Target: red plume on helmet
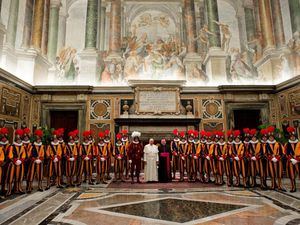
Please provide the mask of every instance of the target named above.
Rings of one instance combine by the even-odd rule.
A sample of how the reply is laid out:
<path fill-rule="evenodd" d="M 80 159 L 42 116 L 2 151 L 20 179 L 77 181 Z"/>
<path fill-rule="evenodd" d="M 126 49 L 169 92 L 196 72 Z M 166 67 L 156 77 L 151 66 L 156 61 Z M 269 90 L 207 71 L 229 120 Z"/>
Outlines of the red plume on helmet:
<path fill-rule="evenodd" d="M 79 130 L 77 129 L 73 131 L 74 136 L 78 136 L 79 134 Z"/>
<path fill-rule="evenodd" d="M 98 137 L 101 139 L 105 137 L 105 133 L 101 131 L 98 133 Z"/>
<path fill-rule="evenodd" d="M 83 132 L 83 137 L 87 138 L 88 137 L 92 134 L 90 130 L 87 130 Z"/>
<path fill-rule="evenodd" d="M 8 132 L 8 128 L 4 127 L 0 129 L 0 134 L 3 135 L 8 135 L 9 131 Z"/>
<path fill-rule="evenodd" d="M 120 140 L 122 138 L 122 134 L 120 133 L 119 132 L 116 136 L 117 140 Z"/>
<path fill-rule="evenodd" d="M 23 135 L 26 135 L 24 134 L 28 135 L 32 132 L 31 131 L 29 128 L 24 128 L 23 131 Z"/>
<path fill-rule="evenodd" d="M 241 133 L 240 130 L 234 130 L 233 133 L 234 137 L 239 137 Z"/>
<path fill-rule="evenodd" d="M 266 136 L 267 136 L 268 132 L 268 130 L 266 129 L 261 129 L 260 131 L 261 135 Z"/>
<path fill-rule="evenodd" d="M 227 135 L 228 137 L 233 136 L 233 131 L 232 130 L 228 130 L 227 133 Z"/>
<path fill-rule="evenodd" d="M 193 136 L 194 134 L 194 130 L 188 130 L 188 136 Z"/>
<path fill-rule="evenodd" d="M 207 131 L 206 134 L 206 136 L 211 138 L 213 135 L 213 133 L 209 131 Z"/>
<path fill-rule="evenodd" d="M 177 128 L 173 130 L 173 134 L 176 136 L 178 136 L 179 132 Z"/>
<path fill-rule="evenodd" d="M 203 131 L 200 131 L 200 136 L 202 137 L 206 137 L 207 135 L 206 131 L 205 130 L 201 130 Z"/>
<path fill-rule="evenodd" d="M 185 136 L 185 132 L 183 131 L 181 131 L 179 135 L 180 135 L 181 138 L 184 138 Z"/>
<path fill-rule="evenodd" d="M 199 136 L 199 132 L 196 130 L 194 130 L 193 133 L 195 137 L 198 137 Z"/>
<path fill-rule="evenodd" d="M 251 129 L 249 132 L 249 133 L 251 136 L 255 136 L 257 134 L 257 130 L 255 129 Z"/>
<path fill-rule="evenodd" d="M 269 126 L 267 129 L 267 130 L 269 134 L 273 134 L 275 130 L 275 127 L 273 126 Z"/>
<path fill-rule="evenodd" d="M 68 136 L 74 138 L 76 136 L 74 132 L 75 131 L 72 131 L 68 133 Z"/>
<path fill-rule="evenodd" d="M 287 132 L 291 134 L 295 134 L 296 129 L 293 127 L 289 126 L 288 128 L 287 126 Z"/>
<path fill-rule="evenodd" d="M 15 131 L 15 135 L 22 136 L 23 136 L 24 132 L 22 129 L 18 129 Z"/>
<path fill-rule="evenodd" d="M 34 134 L 39 137 L 41 138 L 43 135 L 43 131 L 39 129 L 35 130 Z"/>
<path fill-rule="evenodd" d="M 218 138 L 223 137 L 224 137 L 224 132 L 220 131 L 215 131 L 215 136 L 220 137 Z"/>
<path fill-rule="evenodd" d="M 128 133 L 128 130 L 124 129 L 126 130 L 122 130 L 121 132 L 125 137 Z"/>
<path fill-rule="evenodd" d="M 250 131 L 250 129 L 248 128 L 243 128 L 243 131 L 244 135 L 249 135 Z"/>
<path fill-rule="evenodd" d="M 104 130 L 105 136 L 109 136 L 110 134 L 110 130 L 106 129 L 105 132 Z"/>
<path fill-rule="evenodd" d="M 52 134 L 56 136 L 60 135 L 59 134 L 59 131 L 57 130 L 53 130 Z"/>

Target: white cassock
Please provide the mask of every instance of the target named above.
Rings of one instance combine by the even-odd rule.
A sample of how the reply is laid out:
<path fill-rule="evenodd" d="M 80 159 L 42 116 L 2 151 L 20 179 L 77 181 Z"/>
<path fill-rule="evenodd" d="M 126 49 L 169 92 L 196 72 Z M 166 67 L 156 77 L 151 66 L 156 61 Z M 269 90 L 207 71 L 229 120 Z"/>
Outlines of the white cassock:
<path fill-rule="evenodd" d="M 158 172 L 157 163 L 159 160 L 159 154 L 158 148 L 157 146 L 153 144 L 154 145 L 147 144 L 144 148 L 144 161 L 146 162 L 144 170 L 144 178 L 146 182 L 149 181 L 158 181 Z"/>

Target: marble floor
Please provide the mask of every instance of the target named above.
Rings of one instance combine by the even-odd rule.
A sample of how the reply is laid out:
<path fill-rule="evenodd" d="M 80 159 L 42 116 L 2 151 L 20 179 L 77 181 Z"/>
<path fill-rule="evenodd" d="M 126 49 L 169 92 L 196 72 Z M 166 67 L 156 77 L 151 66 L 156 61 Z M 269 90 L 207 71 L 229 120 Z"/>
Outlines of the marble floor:
<path fill-rule="evenodd" d="M 291 225 L 300 224 L 300 190 L 295 193 L 271 191 L 263 191 L 259 189 L 230 188 L 226 186 L 220 186 L 185 183 L 179 186 L 175 182 L 170 184 L 138 184 L 130 185 L 126 184 L 88 185 L 84 184 L 80 187 L 60 189 L 53 187 L 47 191 L 21 195 L 16 195 L 9 198 L 0 200 L 0 224 L 73 224 L 77 225 L 89 224 L 94 225 L 98 224 L 109 225 L 130 225 L 195 224 L 209 224 L 213 225 L 230 224 L 238 225 L 242 224 L 257 225 L 286 224 Z M 288 180 L 284 180 L 285 185 L 288 189 Z"/>

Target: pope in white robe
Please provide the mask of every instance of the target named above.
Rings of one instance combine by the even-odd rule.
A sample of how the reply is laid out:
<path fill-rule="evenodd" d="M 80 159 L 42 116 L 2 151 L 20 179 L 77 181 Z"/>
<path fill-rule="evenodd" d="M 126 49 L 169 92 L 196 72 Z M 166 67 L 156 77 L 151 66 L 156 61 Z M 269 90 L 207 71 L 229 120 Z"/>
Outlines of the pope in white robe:
<path fill-rule="evenodd" d="M 159 161 L 159 152 L 158 147 L 154 144 L 154 140 L 150 138 L 149 143 L 150 144 L 145 145 L 144 150 L 144 160 L 145 164 L 144 171 L 144 178 L 145 182 L 152 181 L 158 181 L 158 170 L 157 166 Z"/>

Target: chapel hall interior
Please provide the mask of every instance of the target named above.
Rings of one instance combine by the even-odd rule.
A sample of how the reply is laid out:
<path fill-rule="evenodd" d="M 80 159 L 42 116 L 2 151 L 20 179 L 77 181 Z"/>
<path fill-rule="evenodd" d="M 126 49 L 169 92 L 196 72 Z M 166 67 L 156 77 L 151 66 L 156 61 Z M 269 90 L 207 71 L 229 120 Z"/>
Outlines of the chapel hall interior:
<path fill-rule="evenodd" d="M 0 135 L 7 137 L 8 143 L 13 144 L 19 130 L 30 130 L 30 140 L 34 144 L 36 131 L 41 129 L 45 148 L 50 145 L 54 134 L 60 128 L 65 129 L 61 136 L 67 144 L 76 129 L 79 143 L 83 142 L 87 130 L 96 147 L 102 135 L 108 135 L 112 144 L 112 154 L 118 143 L 118 134 L 127 131 L 129 140 L 134 142 L 133 132 L 140 132 L 139 140 L 145 147 L 151 137 L 158 146 L 163 138 L 171 149 L 174 136 L 182 137 L 180 131 L 187 137 L 218 136 L 218 131 L 223 132 L 224 140 L 228 141 L 229 131 L 240 130 L 243 142 L 246 128 L 257 130 L 258 140 L 264 136 L 262 130 L 274 127 L 276 139 L 284 151 L 292 132 L 298 139 L 300 132 L 300 0 L 0 0 Z M 244 181 L 243 166 L 238 163 L 240 170 L 238 178 L 233 175 L 233 181 L 241 180 L 241 185 L 228 186 L 226 168 L 222 173 L 222 185 L 216 185 L 214 168 L 221 168 L 207 162 L 211 170 L 203 168 L 203 179 L 210 175 L 213 181 L 202 182 L 201 174 L 190 180 L 189 172 L 201 165 L 183 162 L 183 182 L 181 182 L 180 162 L 168 165 L 168 171 L 176 167 L 172 182 L 145 182 L 144 177 L 146 163 L 141 162 L 141 184 L 131 184 L 131 177 L 121 181 L 114 182 L 117 159 L 112 155 L 106 164 L 105 182 L 97 184 L 97 158 L 91 158 L 91 180 L 69 187 L 66 172 L 67 164 L 62 163 L 62 180 L 49 176 L 49 182 L 61 182 L 63 188 L 48 186 L 45 171 L 50 169 L 46 165 L 42 172 L 42 193 L 34 171 L 33 191 L 26 192 L 30 171 L 24 164 L 24 178 L 13 177 L 12 184 L 19 179 L 24 188 L 25 194 L 12 193 L 9 197 L 2 193 L 0 200 L 0 224 L 210 224 L 249 224 L 253 225 L 282 224 L 300 224 L 300 154 L 298 164 L 289 164 L 287 155 L 282 162 L 282 185 L 286 191 L 282 191 L 278 182 L 273 185 L 271 159 L 266 167 L 266 186 L 276 189 L 250 186 L 250 179 Z M 0 176 L 2 191 L 10 190 L 9 181 L 16 171 L 11 172 L 10 164 L 15 162 L 0 159 Z M 247 155 L 246 172 L 251 178 L 251 156 Z M 289 165 L 295 172 L 295 184 L 290 182 Z M 259 165 L 255 163 L 257 172 L 257 183 L 260 184 L 261 175 Z M 121 165 L 125 177 L 126 168 L 130 167 L 127 161 Z M 7 133 L 1 133 L 2 128 L 7 129 Z M 84 180 L 89 179 L 84 171 Z"/>

